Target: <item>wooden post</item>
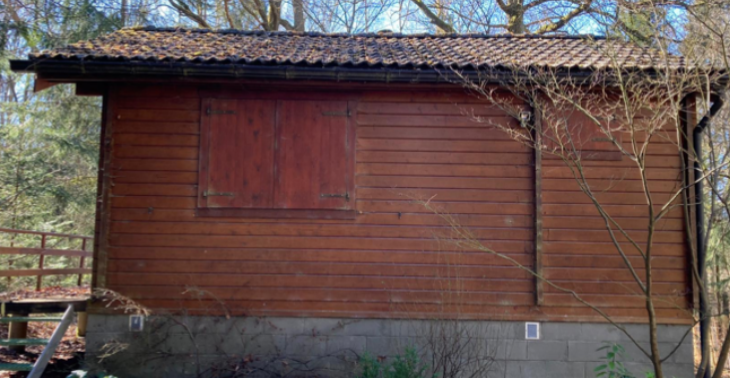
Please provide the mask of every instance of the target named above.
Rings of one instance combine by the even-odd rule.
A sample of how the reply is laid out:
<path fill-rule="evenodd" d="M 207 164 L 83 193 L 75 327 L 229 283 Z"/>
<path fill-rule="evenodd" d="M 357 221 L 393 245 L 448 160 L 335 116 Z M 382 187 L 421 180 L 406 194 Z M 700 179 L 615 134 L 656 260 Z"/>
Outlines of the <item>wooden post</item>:
<path fill-rule="evenodd" d="M 533 113 L 534 145 L 534 181 L 534 202 L 535 218 L 534 222 L 535 232 L 535 247 L 534 270 L 537 275 L 541 276 L 544 274 L 543 269 L 543 253 L 542 249 L 543 239 L 542 212 L 542 146 L 543 142 L 541 133 L 542 133 L 541 115 L 539 109 L 533 108 Z M 535 285 L 535 304 L 539 306 L 543 305 L 544 299 L 544 284 L 542 278 L 536 278 Z"/>
<path fill-rule="evenodd" d="M 85 256 L 80 256 L 79 268 L 82 269 L 84 268 L 85 260 Z M 85 252 L 86 251 L 86 247 L 87 239 L 83 237 L 82 242 L 81 250 Z M 82 284 L 83 278 L 83 274 L 80 273 L 78 277 L 77 286 L 81 286 Z"/>
<path fill-rule="evenodd" d="M 42 272 L 37 276 L 36 291 L 40 291 L 42 286 L 42 276 L 43 278 Z M 39 264 L 38 268 L 42 270 L 44 266 L 44 255 L 42 251 L 39 257 Z M 41 249 L 45 249 L 46 245 L 46 235 L 44 234 L 42 235 L 41 244 Z"/>
<path fill-rule="evenodd" d="M 86 335 L 87 323 L 88 317 L 88 313 L 85 311 L 81 312 L 77 312 L 77 332 L 76 332 L 78 337 L 85 337 Z"/>
<path fill-rule="evenodd" d="M 29 322 L 24 321 L 20 322 L 9 322 L 9 333 L 8 338 L 13 339 L 24 339 L 27 337 L 28 323 Z M 8 347 L 10 351 L 21 352 L 21 353 L 25 351 L 25 346 L 14 345 Z M 26 313 L 16 313 L 8 315 L 11 317 L 15 316 L 20 317 L 24 317 L 29 315 Z"/>
<path fill-rule="evenodd" d="M 11 248 L 15 246 L 14 241 L 15 243 L 15 237 L 18 235 L 14 232 L 11 238 L 10 245 Z M 8 276 L 7 279 L 7 283 L 8 289 L 10 289 L 12 284 L 12 276 Z M 12 269 L 13 265 L 13 260 L 9 258 L 8 265 L 8 270 Z"/>
<path fill-rule="evenodd" d="M 113 153 L 113 142 L 112 131 L 116 107 L 116 87 L 111 87 L 103 97 L 102 120 L 101 138 L 100 143 L 101 149 L 98 170 L 97 206 L 96 211 L 96 224 L 94 238 L 93 271 L 91 281 L 92 288 L 107 287 L 107 272 L 109 240 L 109 229 L 111 221 L 110 215 L 111 203 L 111 157 Z"/>

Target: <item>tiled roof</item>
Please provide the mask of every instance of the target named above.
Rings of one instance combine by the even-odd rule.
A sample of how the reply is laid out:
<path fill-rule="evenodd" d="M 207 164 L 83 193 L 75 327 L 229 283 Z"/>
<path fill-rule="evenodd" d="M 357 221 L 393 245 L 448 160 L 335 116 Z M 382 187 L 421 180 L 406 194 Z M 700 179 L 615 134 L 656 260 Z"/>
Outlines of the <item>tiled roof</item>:
<path fill-rule="evenodd" d="M 590 37 L 483 35 L 404 35 L 388 33 L 380 34 L 337 34 L 220 30 L 141 28 L 128 28 L 88 41 L 76 43 L 63 48 L 31 54 L 31 61 L 48 60 L 178 62 L 208 64 L 283 65 L 318 67 L 398 68 L 402 69 L 425 68 L 446 68 L 469 69 L 531 67 L 594 69 L 613 67 L 618 63 L 624 68 L 647 69 L 664 66 L 667 61 L 672 68 L 681 68 L 685 64 L 680 56 L 670 56 L 668 60 L 656 50 L 639 47 L 629 43 Z"/>

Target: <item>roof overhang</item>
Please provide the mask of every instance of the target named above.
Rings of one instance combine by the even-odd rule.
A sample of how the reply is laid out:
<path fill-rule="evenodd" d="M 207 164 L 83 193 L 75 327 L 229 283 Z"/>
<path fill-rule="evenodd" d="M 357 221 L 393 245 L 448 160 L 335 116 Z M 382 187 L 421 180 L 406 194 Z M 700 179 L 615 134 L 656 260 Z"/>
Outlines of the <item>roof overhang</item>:
<path fill-rule="evenodd" d="M 59 83 L 106 83 L 126 81 L 217 81 L 244 80 L 336 82 L 342 83 L 431 84 L 463 85 L 466 80 L 484 84 L 507 85 L 518 82 L 523 83 L 532 75 L 539 74 L 542 68 L 510 68 L 506 67 L 478 69 L 368 67 L 279 65 L 211 64 L 172 62 L 121 61 L 45 59 L 41 60 L 10 60 L 11 71 L 19 73 L 34 73 L 46 88 Z M 607 70 L 567 68 L 563 69 L 550 69 L 550 74 L 575 84 L 599 85 L 609 87 L 617 84 L 612 74 L 595 76 L 597 72 L 607 74 Z M 714 91 L 724 92 L 729 84 L 729 76 L 718 71 L 711 85 Z M 655 78 L 662 73 L 649 69 L 631 69 L 626 72 L 640 73 L 648 78 Z"/>
<path fill-rule="evenodd" d="M 324 81 L 347 82 L 396 83 L 447 83 L 458 84 L 466 78 L 473 80 L 487 79 L 496 83 L 504 83 L 515 79 L 520 75 L 517 70 L 507 68 L 482 70 L 427 69 L 380 67 L 367 68 L 335 66 L 331 67 L 320 67 L 284 65 L 201 64 L 174 62 L 104 61 L 60 60 L 10 60 L 11 71 L 22 73 L 35 73 L 40 79 L 69 82 L 92 81 L 117 81 L 132 77 L 138 78 L 225 79 L 309 80 Z M 594 70 L 556 70 L 555 73 L 563 78 L 584 79 L 592 75 Z"/>

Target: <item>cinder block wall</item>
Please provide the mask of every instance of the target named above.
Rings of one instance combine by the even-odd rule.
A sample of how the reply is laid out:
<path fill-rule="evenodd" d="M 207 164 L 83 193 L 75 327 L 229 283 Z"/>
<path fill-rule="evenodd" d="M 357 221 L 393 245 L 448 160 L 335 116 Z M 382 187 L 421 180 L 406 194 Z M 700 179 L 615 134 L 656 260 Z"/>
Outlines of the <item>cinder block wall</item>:
<path fill-rule="evenodd" d="M 472 340 L 489 371 L 483 376 L 504 378 L 541 377 L 595 377 L 594 368 L 600 364 L 606 352 L 597 350 L 606 343 L 619 343 L 626 348 L 625 365 L 638 377 L 651 368 L 649 362 L 624 334 L 611 325 L 588 323 L 541 323 L 541 340 L 525 340 L 525 326 L 524 322 L 425 321 L 413 320 L 367 319 L 218 317 L 189 316 L 177 317 L 155 316 L 146 319 L 144 332 L 129 332 L 129 316 L 111 315 L 89 315 L 87 340 L 87 360 L 90 367 L 102 368 L 121 377 L 195 377 L 235 371 L 237 362 L 248 361 L 245 368 L 254 372 L 251 376 L 271 376 L 274 371 L 298 370 L 294 376 L 349 377 L 358 369 L 358 358 L 366 353 L 387 361 L 411 345 L 426 357 L 434 345 L 428 342 L 436 333 L 454 334 L 458 328 Z M 691 332 L 664 366 L 667 377 L 683 378 L 693 376 L 693 349 Z M 678 344 L 687 330 L 687 326 L 660 326 L 660 350 L 667 354 Z M 626 325 L 633 337 L 644 343 L 648 343 L 648 329 L 640 325 Z"/>

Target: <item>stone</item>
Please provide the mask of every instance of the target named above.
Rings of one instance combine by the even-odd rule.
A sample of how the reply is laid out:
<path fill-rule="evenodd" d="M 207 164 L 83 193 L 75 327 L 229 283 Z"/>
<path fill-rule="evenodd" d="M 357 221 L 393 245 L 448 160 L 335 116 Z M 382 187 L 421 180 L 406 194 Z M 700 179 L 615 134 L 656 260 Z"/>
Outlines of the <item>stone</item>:
<path fill-rule="evenodd" d="M 540 328 L 541 338 L 545 340 L 582 340 L 582 328 L 573 323 L 566 323 L 547 322 L 541 323 Z"/>
<path fill-rule="evenodd" d="M 325 354 L 327 340 L 327 336 L 296 335 L 286 337 L 286 346 L 284 352 L 285 355 L 308 355 L 321 356 Z"/>
<path fill-rule="evenodd" d="M 334 354 L 347 354 L 351 353 L 359 356 L 366 352 L 366 336 L 328 336 L 326 343 L 326 348 L 325 353 L 329 355 Z"/>
<path fill-rule="evenodd" d="M 524 322 L 441 320 L 436 321 L 418 320 L 266 317 L 232 317 L 186 316 L 178 318 L 155 316 L 147 318 L 143 332 L 129 332 L 129 316 L 90 314 L 87 338 L 87 361 L 90 366 L 119 369 L 117 376 L 174 377 L 193 377 L 201 369 L 259 365 L 288 371 L 313 370 L 321 377 L 350 377 L 358 368 L 359 358 L 366 353 L 392 361 L 394 356 L 403 354 L 407 347 L 414 347 L 426 362 L 431 352 L 440 348 L 434 336 L 441 332 L 462 334 L 469 339 L 470 348 L 492 364 L 490 376 L 505 378 L 540 377 L 595 377 L 593 369 L 604 361 L 606 352 L 597 350 L 611 342 L 621 344 L 627 350 L 623 361 L 630 370 L 638 375 L 651 368 L 648 360 L 626 336 L 610 324 L 541 322 L 541 340 L 525 340 Z M 667 376 L 680 378 L 691 376 L 693 357 L 692 339 L 690 335 L 664 365 Z M 675 347 L 686 331 L 686 326 L 661 325 L 659 329 L 660 349 L 664 356 Z M 626 325 L 627 330 L 644 345 L 649 341 L 646 327 L 641 325 Z M 117 352 L 99 362 L 99 357 L 108 352 L 111 346 Z"/>
<path fill-rule="evenodd" d="M 532 361 L 566 361 L 568 358 L 568 343 L 564 341 L 530 340 L 526 342 L 527 348 L 527 360 Z"/>
<path fill-rule="evenodd" d="M 585 367 L 583 363 L 572 363 L 557 361 L 508 361 L 507 365 L 506 374 L 506 378 L 533 378 L 537 377 L 544 378 L 585 378 Z"/>

